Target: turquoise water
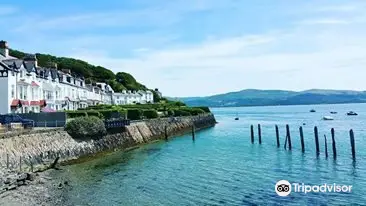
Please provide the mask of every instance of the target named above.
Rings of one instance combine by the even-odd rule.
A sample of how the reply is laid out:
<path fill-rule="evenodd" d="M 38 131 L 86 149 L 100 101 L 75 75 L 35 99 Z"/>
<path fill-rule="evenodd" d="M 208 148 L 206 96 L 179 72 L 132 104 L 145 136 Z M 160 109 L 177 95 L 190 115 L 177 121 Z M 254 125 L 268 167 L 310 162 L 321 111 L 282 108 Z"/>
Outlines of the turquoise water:
<path fill-rule="evenodd" d="M 104 157 L 83 163 L 66 167 L 64 173 L 71 181 L 72 189 L 64 195 L 70 204 L 77 205 L 258 205 L 333 205 L 366 204 L 366 104 L 349 104 L 341 105 L 286 106 L 270 107 L 216 108 L 212 109 L 219 124 L 212 128 L 197 132 L 195 142 L 187 135 L 173 139 L 168 142 L 160 142 L 144 146 L 135 150 L 127 152 L 115 152 Z M 276 182 L 283 179 L 293 182 L 302 183 L 313 185 L 328 184 L 344 184 L 353 186 L 351 193 L 292 193 L 286 197 L 279 197 L 274 190 Z M 262 145 L 259 146 L 256 135 L 255 144 L 250 144 L 250 124 L 262 124 Z M 285 124 L 289 124 L 291 129 L 293 150 L 288 152 L 283 148 L 285 128 Z M 337 161 L 333 160 L 330 139 L 330 130 L 333 126 L 335 128 L 338 153 Z M 357 161 L 353 164 L 351 153 L 349 135 L 349 128 L 355 131 Z M 319 127 L 320 147 L 320 156 L 316 158 L 313 131 L 315 125 Z M 305 155 L 301 153 L 298 129 L 303 123 L 306 149 Z M 279 125 L 281 138 L 281 148 L 276 147 L 274 124 Z M 328 136 L 329 159 L 325 159 L 323 134 Z M 333 115 L 335 121 L 321 121 L 323 115 L 329 115 L 330 110 L 339 112 Z M 346 116 L 345 113 L 350 110 L 357 112 L 359 116 Z M 317 109 L 316 113 L 308 112 L 312 108 Z M 233 121 L 237 114 L 241 120 Z"/>

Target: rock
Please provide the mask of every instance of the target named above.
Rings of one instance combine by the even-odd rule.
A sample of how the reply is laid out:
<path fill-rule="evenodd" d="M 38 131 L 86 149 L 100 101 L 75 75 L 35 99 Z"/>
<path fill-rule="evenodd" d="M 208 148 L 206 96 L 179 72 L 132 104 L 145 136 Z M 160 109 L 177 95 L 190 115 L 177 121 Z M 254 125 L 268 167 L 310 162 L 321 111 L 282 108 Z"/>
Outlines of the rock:
<path fill-rule="evenodd" d="M 58 189 L 62 189 L 63 187 L 62 183 L 59 183 L 58 188 Z"/>
<path fill-rule="evenodd" d="M 68 181 L 64 181 L 64 185 L 66 186 L 69 185 Z"/>
<path fill-rule="evenodd" d="M 19 175 L 17 179 L 17 182 L 22 182 L 23 181 L 24 182 L 27 178 L 28 177 L 27 173 L 23 173 Z"/>
<path fill-rule="evenodd" d="M 15 190 L 17 187 L 17 185 L 11 185 L 7 187 L 8 192 L 10 190 Z"/>
<path fill-rule="evenodd" d="M 8 177 L 7 179 L 6 177 L 6 181 L 5 179 L 4 184 L 10 184 L 12 179 Z"/>
<path fill-rule="evenodd" d="M 17 184 L 18 187 L 24 185 L 25 185 L 25 181 L 18 181 Z"/>
<path fill-rule="evenodd" d="M 33 181 L 34 180 L 36 175 L 33 173 L 26 173 L 27 175 L 26 181 L 27 180 Z"/>

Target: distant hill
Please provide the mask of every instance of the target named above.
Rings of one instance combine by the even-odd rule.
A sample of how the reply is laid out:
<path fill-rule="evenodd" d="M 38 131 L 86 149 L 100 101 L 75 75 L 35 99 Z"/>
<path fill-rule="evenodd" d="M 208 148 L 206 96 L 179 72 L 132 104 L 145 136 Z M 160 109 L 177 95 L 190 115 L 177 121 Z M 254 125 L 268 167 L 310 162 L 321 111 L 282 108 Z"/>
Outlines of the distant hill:
<path fill-rule="evenodd" d="M 318 104 L 327 104 L 350 103 L 366 103 L 366 91 L 333 90 L 325 90 L 315 89 L 298 92 L 282 90 L 264 90 L 248 89 L 240 91 L 204 97 L 191 97 L 177 98 L 180 100 L 191 106 L 201 106 L 201 105 L 213 107 L 238 106 L 260 106 L 283 105 L 295 105 Z"/>

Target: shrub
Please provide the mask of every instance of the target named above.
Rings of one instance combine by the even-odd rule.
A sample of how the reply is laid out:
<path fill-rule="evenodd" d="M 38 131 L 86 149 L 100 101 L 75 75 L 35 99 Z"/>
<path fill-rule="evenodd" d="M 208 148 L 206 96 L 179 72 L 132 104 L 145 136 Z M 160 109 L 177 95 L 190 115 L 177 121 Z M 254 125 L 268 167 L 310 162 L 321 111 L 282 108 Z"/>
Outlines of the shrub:
<path fill-rule="evenodd" d="M 103 119 L 103 115 L 99 112 L 94 110 L 90 110 L 86 111 L 87 116 L 93 116 Z"/>
<path fill-rule="evenodd" d="M 72 118 L 83 117 L 87 115 L 85 111 L 66 111 L 67 118 Z"/>
<path fill-rule="evenodd" d="M 133 120 L 137 120 L 141 119 L 142 111 L 139 109 L 128 109 L 127 111 L 127 115 L 128 119 Z"/>
<path fill-rule="evenodd" d="M 106 134 L 106 130 L 104 122 L 99 118 L 94 116 L 91 116 L 87 117 L 78 117 L 71 121 L 66 124 L 65 129 L 72 137 L 77 139 L 82 138 L 86 138 L 86 137 L 90 138 L 97 139 L 101 137 Z"/>
<path fill-rule="evenodd" d="M 175 110 L 174 111 L 174 116 L 190 116 L 191 115 L 190 112 L 178 109 L 177 109 Z"/>
<path fill-rule="evenodd" d="M 210 109 L 208 109 L 210 108 L 205 106 L 202 106 L 198 107 L 192 107 L 195 108 L 201 109 L 206 113 L 211 113 Z"/>
<path fill-rule="evenodd" d="M 147 119 L 151 119 L 158 118 L 159 115 L 158 114 L 156 110 L 152 109 L 148 110 L 143 110 L 143 116 L 147 118 Z"/>

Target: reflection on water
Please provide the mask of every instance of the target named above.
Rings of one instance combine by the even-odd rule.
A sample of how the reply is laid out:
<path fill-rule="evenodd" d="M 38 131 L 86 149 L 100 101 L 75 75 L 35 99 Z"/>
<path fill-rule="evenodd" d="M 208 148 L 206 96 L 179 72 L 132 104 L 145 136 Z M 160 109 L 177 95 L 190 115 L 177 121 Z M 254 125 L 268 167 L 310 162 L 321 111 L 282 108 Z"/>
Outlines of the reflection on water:
<path fill-rule="evenodd" d="M 127 152 L 116 152 L 91 161 L 65 167 L 64 174 L 71 179 L 72 189 L 66 194 L 71 204 L 78 205 L 241 205 L 264 204 L 279 205 L 288 204 L 292 205 L 361 204 L 366 203 L 366 166 L 365 162 L 366 148 L 366 132 L 364 126 L 366 122 L 366 104 L 356 104 L 354 105 L 327 105 L 276 107 L 222 108 L 213 110 L 219 123 L 216 127 L 196 133 L 196 141 L 192 142 L 191 138 L 177 138 L 167 142 L 160 142 L 149 145 Z M 278 197 L 274 190 L 275 183 L 282 178 L 292 182 L 314 185 L 329 183 L 353 185 L 353 193 L 309 193 L 305 195 L 300 193 L 292 193 L 287 197 Z M 333 160 L 329 138 L 328 141 L 328 159 L 324 153 L 324 141 L 320 141 L 320 156 L 316 157 L 313 132 L 314 125 L 319 127 L 319 137 L 325 135 L 330 136 L 330 129 L 334 126 L 336 133 L 338 158 Z M 258 145 L 257 136 L 254 144 L 250 144 L 250 124 L 262 124 L 262 145 Z M 286 151 L 283 147 L 286 123 L 290 125 L 292 136 L 292 151 Z M 357 162 L 352 161 L 348 131 L 352 128 L 355 132 Z M 303 121 L 307 123 L 304 127 L 305 153 L 301 152 L 300 140 L 298 127 L 303 125 Z M 338 111 L 334 121 L 321 121 L 321 117 L 328 114 L 330 110 Z M 282 146 L 277 149 L 274 124 L 279 125 Z M 345 116 L 345 112 L 350 110 L 357 111 L 360 115 L 356 117 Z M 317 113 L 309 113 L 309 108 L 315 108 Z M 239 121 L 233 121 L 237 114 L 241 117 Z"/>

